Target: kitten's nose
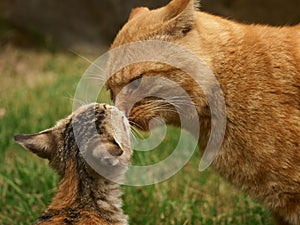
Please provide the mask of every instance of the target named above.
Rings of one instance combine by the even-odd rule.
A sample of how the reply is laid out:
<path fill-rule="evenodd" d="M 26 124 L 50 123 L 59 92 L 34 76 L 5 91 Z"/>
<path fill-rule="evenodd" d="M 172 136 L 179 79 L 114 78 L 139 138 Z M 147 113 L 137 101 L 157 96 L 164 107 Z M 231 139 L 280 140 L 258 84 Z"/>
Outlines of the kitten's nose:
<path fill-rule="evenodd" d="M 129 115 L 130 110 L 128 110 L 127 106 L 126 108 L 126 103 L 120 103 L 120 102 L 116 100 L 115 102 L 115 106 L 121 111 L 122 111 L 128 119 Z"/>
<path fill-rule="evenodd" d="M 120 110 L 125 114 L 126 118 L 129 118 L 129 114 L 130 110 L 128 110 L 125 106 L 124 109 L 121 110 L 120 108 Z"/>
<path fill-rule="evenodd" d="M 123 111 L 126 117 L 129 118 L 129 110 L 125 109 L 127 110 Z"/>

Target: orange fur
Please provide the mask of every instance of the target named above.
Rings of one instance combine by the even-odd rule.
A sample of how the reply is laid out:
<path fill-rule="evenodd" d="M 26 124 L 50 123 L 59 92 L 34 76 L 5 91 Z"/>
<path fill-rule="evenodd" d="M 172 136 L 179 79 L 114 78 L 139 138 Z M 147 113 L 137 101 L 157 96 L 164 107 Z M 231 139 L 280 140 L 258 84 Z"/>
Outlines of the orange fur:
<path fill-rule="evenodd" d="M 149 11 L 149 9 L 144 7 L 138 7 L 140 8 L 136 8 L 132 10 L 130 14 L 129 19 L 130 20 L 139 15 L 140 14 L 144 13 Z"/>
<path fill-rule="evenodd" d="M 149 11 L 132 18 L 122 29 L 116 37 L 111 48 L 133 42 L 153 39 L 167 41 L 180 45 L 198 55 L 213 72 L 219 82 L 225 98 L 227 123 L 225 138 L 221 150 L 213 164 L 213 168 L 227 180 L 267 206 L 275 216 L 277 224 L 300 225 L 300 25 L 289 27 L 275 27 L 259 25 L 245 25 L 195 10 L 193 0 L 173 0 L 170 4 L 162 8 Z M 169 66 L 157 63 L 132 64 L 117 73 L 107 82 L 107 86 L 116 100 L 116 104 L 124 111 L 128 110 L 126 104 L 134 98 L 134 90 L 123 94 L 119 91 L 132 80 L 141 75 L 145 77 L 158 75 L 174 81 L 184 88 L 195 102 L 200 120 L 201 134 L 199 141 L 200 150 L 206 145 L 210 132 L 211 117 L 205 97 L 194 81 L 186 74 L 180 70 Z M 149 100 L 142 100 L 131 109 L 129 117 L 142 128 L 147 129 L 147 122 L 154 117 L 161 116 L 169 123 L 179 126 L 178 116 L 174 113 L 164 110 L 166 105 L 159 111 L 160 104 L 149 104 Z M 154 87 L 158 90 L 165 90 L 161 87 Z"/>

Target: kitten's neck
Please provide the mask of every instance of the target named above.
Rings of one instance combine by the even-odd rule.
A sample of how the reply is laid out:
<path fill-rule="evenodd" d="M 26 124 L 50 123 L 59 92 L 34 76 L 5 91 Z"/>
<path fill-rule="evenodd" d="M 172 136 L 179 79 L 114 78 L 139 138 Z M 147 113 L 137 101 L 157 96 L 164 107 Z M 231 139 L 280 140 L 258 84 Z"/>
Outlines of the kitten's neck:
<path fill-rule="evenodd" d="M 125 224 L 127 220 L 127 216 L 123 214 L 122 206 L 122 202 L 120 197 L 122 193 L 120 189 L 119 185 L 100 176 L 93 177 L 85 171 L 83 170 L 81 174 L 77 174 L 73 164 L 69 164 L 66 172 L 60 182 L 58 190 L 52 201 L 52 202 L 46 211 L 56 211 L 68 209 L 76 209 L 89 211 L 97 214 L 109 222 L 114 224 L 119 222 Z"/>

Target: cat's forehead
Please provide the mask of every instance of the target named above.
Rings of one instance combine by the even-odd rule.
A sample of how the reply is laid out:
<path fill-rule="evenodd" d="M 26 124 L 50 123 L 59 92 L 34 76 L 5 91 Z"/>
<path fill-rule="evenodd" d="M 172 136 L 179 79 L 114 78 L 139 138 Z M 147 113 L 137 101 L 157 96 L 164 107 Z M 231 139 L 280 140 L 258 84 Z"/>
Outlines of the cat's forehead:
<path fill-rule="evenodd" d="M 111 77 L 108 79 L 107 84 L 112 87 L 115 86 L 121 86 L 128 83 L 136 77 L 137 77 L 145 71 L 146 67 L 145 66 L 144 68 L 142 63 L 135 63 L 122 68 L 119 70 L 115 72 L 114 65 L 111 66 Z"/>
<path fill-rule="evenodd" d="M 112 45 L 112 48 L 133 42 L 150 39 L 152 38 L 154 33 L 155 33 L 162 27 L 163 19 L 163 9 L 156 9 L 152 10 L 142 10 L 143 12 L 142 13 L 138 13 L 138 15 L 133 18 L 128 20 L 126 24 L 123 27 L 115 38 L 115 39 Z"/>
<path fill-rule="evenodd" d="M 113 73 L 111 77 L 108 79 L 107 84 L 108 88 L 112 87 L 123 86 L 129 83 L 136 78 L 141 76 L 142 75 L 157 75 L 159 72 L 169 68 L 166 64 L 160 62 L 144 61 L 140 61 L 142 62 L 133 63 L 125 67 L 124 67 L 115 73 Z M 122 57 L 126 57 L 126 54 L 125 56 Z M 114 71 L 113 68 L 112 71 Z"/>

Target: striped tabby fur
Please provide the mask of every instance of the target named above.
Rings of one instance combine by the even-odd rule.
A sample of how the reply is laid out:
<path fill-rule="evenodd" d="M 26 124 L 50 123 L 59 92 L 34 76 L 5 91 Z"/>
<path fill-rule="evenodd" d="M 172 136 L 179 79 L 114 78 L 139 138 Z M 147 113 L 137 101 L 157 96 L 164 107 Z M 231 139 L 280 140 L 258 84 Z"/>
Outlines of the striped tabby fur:
<path fill-rule="evenodd" d="M 60 121 L 52 128 L 36 134 L 30 135 L 16 135 L 15 140 L 27 149 L 41 157 L 49 160 L 50 166 L 58 172 L 60 179 L 58 190 L 48 208 L 44 211 L 35 224 L 38 225 L 61 225 L 65 224 L 72 225 L 123 225 L 127 224 L 127 216 L 123 214 L 120 187 L 115 181 L 121 179 L 128 166 L 132 152 L 129 144 L 129 125 L 123 114 L 114 107 L 108 105 L 95 103 L 80 108 L 71 115 Z M 115 132 L 115 126 L 122 131 L 122 137 L 116 137 Z M 100 171 L 103 176 L 99 175 L 96 171 Z M 85 160 L 89 158 L 89 164 Z"/>

